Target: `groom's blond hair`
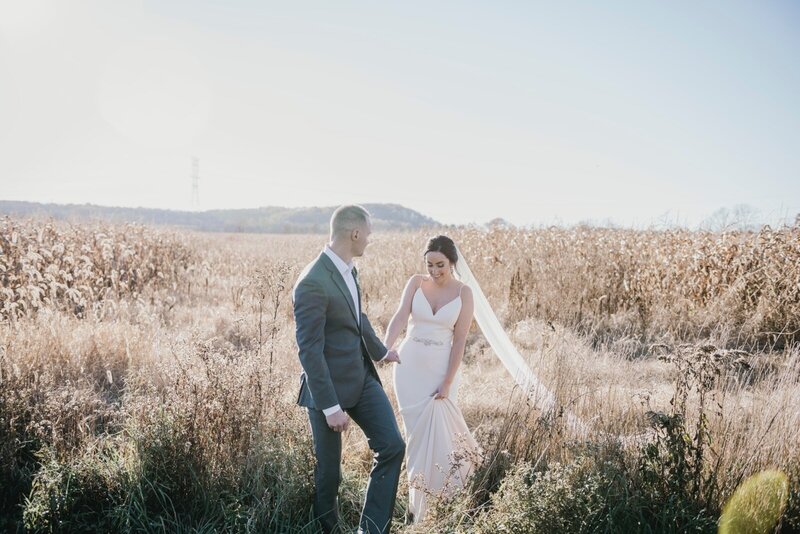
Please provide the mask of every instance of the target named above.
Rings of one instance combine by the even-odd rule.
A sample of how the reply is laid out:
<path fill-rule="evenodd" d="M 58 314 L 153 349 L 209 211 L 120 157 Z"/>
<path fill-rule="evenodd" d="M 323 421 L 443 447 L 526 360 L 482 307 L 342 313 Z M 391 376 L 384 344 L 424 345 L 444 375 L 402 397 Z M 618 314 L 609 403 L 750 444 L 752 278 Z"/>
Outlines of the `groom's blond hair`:
<path fill-rule="evenodd" d="M 330 221 L 330 234 L 331 238 L 337 235 L 348 233 L 357 228 L 365 224 L 370 217 L 370 213 L 363 207 L 359 205 L 343 205 L 336 209 L 333 214 Z"/>

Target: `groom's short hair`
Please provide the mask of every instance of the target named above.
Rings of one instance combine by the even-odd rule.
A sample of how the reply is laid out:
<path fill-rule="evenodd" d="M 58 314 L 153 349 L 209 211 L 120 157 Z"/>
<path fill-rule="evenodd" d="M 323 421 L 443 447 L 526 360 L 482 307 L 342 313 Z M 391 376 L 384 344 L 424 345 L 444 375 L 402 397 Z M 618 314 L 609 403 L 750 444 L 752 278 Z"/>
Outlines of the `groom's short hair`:
<path fill-rule="evenodd" d="M 363 207 L 359 205 L 344 205 L 336 209 L 333 214 L 330 221 L 330 229 L 331 237 L 350 232 L 360 226 L 364 225 L 370 217 L 370 213 Z"/>

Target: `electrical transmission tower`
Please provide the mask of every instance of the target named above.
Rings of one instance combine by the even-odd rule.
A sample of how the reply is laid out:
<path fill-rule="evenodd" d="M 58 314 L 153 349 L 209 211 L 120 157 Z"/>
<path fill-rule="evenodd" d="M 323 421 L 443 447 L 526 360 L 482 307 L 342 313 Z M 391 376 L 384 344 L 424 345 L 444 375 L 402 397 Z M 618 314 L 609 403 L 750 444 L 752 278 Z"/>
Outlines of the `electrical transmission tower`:
<path fill-rule="evenodd" d="M 199 209 L 199 159 L 196 157 L 192 157 L 192 183 L 191 206 L 192 210 L 196 210 Z"/>

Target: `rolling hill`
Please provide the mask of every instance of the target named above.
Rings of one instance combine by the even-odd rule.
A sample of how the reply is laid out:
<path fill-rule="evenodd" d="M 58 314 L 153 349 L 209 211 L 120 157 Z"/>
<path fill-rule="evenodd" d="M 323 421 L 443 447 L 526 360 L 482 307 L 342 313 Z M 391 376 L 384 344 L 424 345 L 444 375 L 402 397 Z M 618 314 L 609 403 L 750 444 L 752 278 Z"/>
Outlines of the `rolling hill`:
<path fill-rule="evenodd" d="M 0 216 L 47 218 L 66 221 L 86 221 L 99 220 L 120 223 L 131 222 L 153 225 L 163 225 L 210 232 L 289 233 L 327 233 L 329 219 L 336 206 L 295 208 L 275 207 L 264 207 L 249 209 L 233 209 L 196 212 L 159 209 L 111 207 L 88 204 L 47 204 L 18 201 L 0 201 Z M 437 221 L 418 212 L 396 204 L 363 204 L 373 217 L 373 224 L 377 230 L 410 230 L 441 225 Z"/>

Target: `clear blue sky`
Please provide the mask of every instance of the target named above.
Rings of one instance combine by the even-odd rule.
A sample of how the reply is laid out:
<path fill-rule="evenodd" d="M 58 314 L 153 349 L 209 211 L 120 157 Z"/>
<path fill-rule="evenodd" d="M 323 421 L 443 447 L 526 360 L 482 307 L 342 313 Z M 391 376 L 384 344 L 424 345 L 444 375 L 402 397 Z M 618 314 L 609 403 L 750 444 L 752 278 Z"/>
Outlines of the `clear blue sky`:
<path fill-rule="evenodd" d="M 769 223 L 800 212 L 800 6 L 791 1 L 716 2 L 261 2 L 0 0 L 0 199 L 190 209 L 192 155 L 200 160 L 200 209 L 326 205 L 350 202 L 394 202 L 413 208 L 446 223 L 482 222 L 498 216 L 518 224 L 576 223 L 585 219 L 643 226 L 661 220 L 695 225 L 719 208 L 748 203 Z"/>

